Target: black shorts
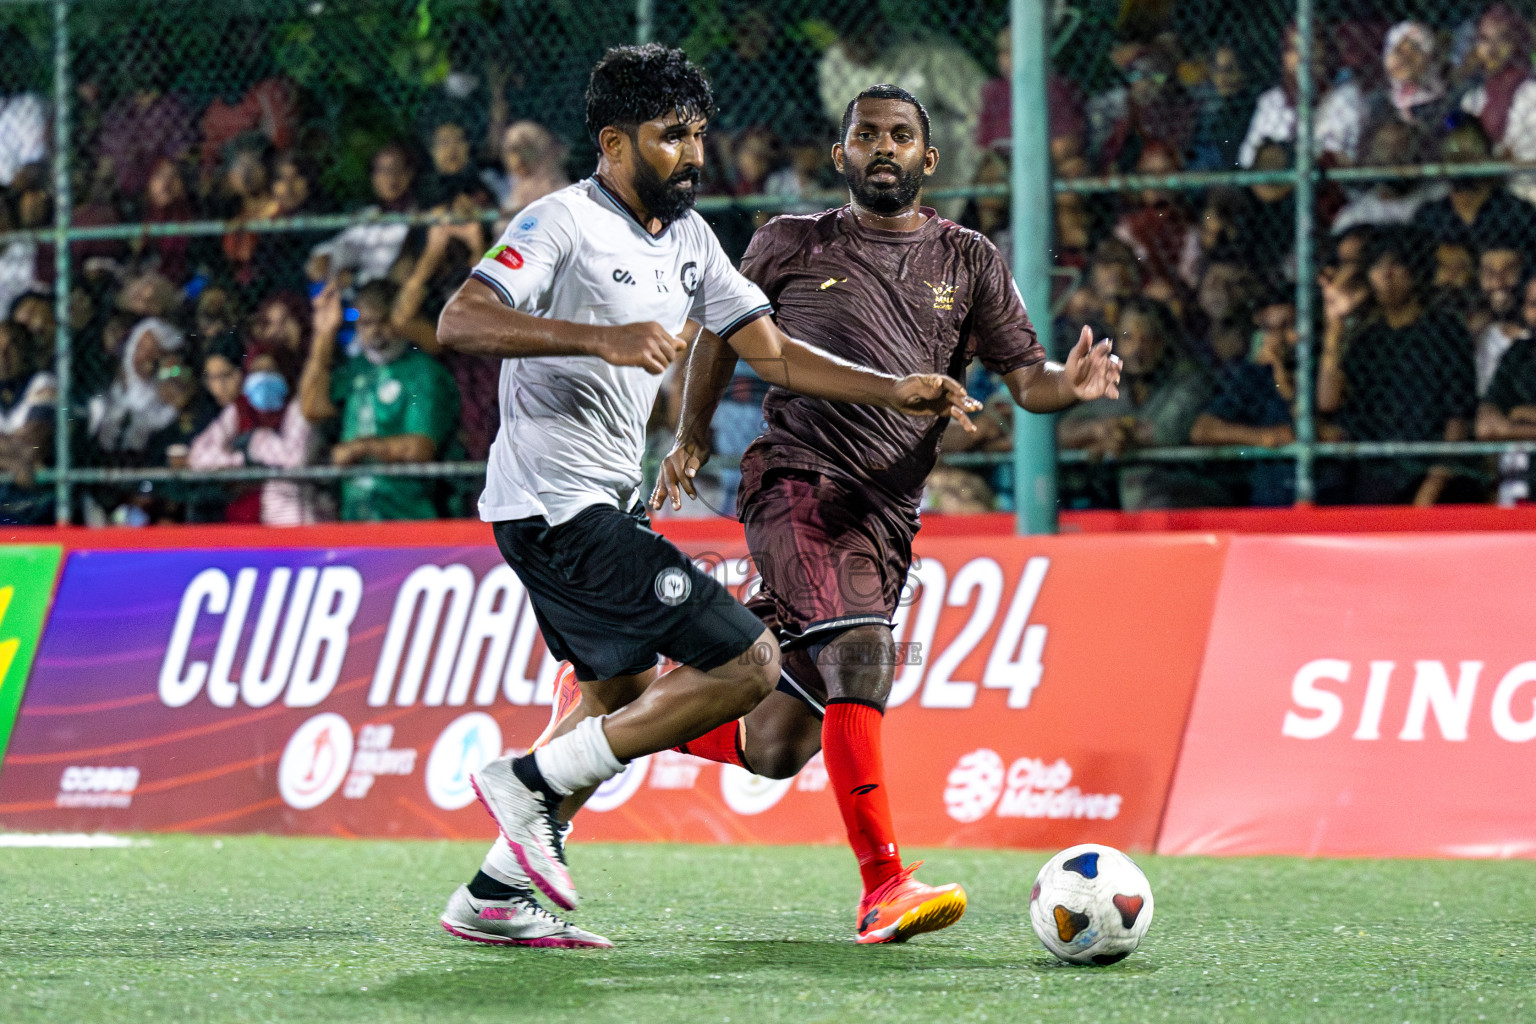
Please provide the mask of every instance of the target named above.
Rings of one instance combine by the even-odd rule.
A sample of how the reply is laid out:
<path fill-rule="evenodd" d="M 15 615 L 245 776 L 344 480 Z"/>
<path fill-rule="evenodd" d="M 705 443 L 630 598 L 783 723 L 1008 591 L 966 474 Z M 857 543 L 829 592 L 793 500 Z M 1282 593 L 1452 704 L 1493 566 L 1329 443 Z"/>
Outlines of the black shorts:
<path fill-rule="evenodd" d="M 492 526 L 498 547 L 527 590 L 542 633 L 553 656 L 572 662 L 579 680 L 590 681 L 641 673 L 655 666 L 658 654 L 707 672 L 746 652 L 763 633 L 763 623 L 667 539 L 651 530 L 642 505 L 628 513 L 597 504 L 583 510 L 572 519 L 552 528 L 543 517 L 497 522 Z"/>

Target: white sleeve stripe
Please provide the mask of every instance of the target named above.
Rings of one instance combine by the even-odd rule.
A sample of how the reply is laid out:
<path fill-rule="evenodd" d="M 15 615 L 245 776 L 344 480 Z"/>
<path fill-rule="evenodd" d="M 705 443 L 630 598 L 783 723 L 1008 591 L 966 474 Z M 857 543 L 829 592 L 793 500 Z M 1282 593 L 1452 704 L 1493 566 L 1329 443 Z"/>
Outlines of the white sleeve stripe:
<path fill-rule="evenodd" d="M 748 323 L 765 315 L 771 314 L 772 310 L 771 305 L 762 305 L 746 312 L 717 333 L 720 338 L 725 340 Z"/>
<path fill-rule="evenodd" d="M 516 303 L 504 286 L 489 275 L 477 270 L 471 270 L 470 277 L 490 286 L 507 306 L 516 308 Z"/>

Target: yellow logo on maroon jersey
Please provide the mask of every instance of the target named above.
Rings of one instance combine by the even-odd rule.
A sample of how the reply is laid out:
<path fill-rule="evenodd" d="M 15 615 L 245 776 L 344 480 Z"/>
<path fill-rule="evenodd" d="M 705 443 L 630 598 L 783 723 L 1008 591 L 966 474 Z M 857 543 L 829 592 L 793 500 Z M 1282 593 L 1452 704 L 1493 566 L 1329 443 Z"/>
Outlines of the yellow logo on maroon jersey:
<path fill-rule="evenodd" d="M 826 290 L 837 284 L 847 282 L 847 277 L 830 277 L 820 285 L 818 290 Z"/>
<path fill-rule="evenodd" d="M 933 291 L 934 303 L 932 308 L 936 310 L 947 311 L 953 310 L 955 293 L 957 286 L 953 284 L 935 284 L 925 281 L 923 282 Z"/>

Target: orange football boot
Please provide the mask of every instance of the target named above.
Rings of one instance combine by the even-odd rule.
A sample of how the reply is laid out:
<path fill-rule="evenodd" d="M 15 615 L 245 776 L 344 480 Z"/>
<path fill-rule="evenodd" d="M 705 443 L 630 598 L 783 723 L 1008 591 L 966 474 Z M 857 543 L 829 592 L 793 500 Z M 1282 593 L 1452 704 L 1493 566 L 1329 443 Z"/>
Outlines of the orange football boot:
<path fill-rule="evenodd" d="M 577 707 L 581 700 L 581 692 L 572 663 L 561 661 L 554 682 L 554 697 L 549 722 L 544 731 L 529 748 L 530 752 L 538 749 L 549 742 L 561 721 Z"/>
<path fill-rule="evenodd" d="M 966 909 L 967 898 L 964 890 L 957 882 L 934 888 L 915 880 L 912 875 L 923 862 L 919 861 L 903 869 L 860 901 L 857 943 L 866 944 L 903 942 L 916 935 L 945 928 L 959 921 Z"/>

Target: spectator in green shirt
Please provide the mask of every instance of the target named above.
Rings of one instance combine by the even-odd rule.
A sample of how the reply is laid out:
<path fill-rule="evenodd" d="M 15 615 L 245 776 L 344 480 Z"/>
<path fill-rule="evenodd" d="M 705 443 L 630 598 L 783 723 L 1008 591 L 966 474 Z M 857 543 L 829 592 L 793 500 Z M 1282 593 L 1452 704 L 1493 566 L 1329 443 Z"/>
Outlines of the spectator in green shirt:
<path fill-rule="evenodd" d="M 343 466 L 373 463 L 429 462 L 452 439 L 458 419 L 460 401 L 452 378 L 442 366 L 397 335 L 388 324 L 395 288 L 386 281 L 373 281 L 359 289 L 355 302 L 357 313 L 355 325 L 359 353 L 332 370 L 337 336 L 344 319 L 338 288 L 333 281 L 316 297 L 313 314 L 313 339 L 300 384 L 301 411 L 313 424 L 340 416 L 340 441 L 332 451 L 332 464 Z M 432 498 L 435 480 L 408 477 L 364 475 L 344 479 L 341 490 L 341 520 L 428 520 L 438 515 Z"/>

